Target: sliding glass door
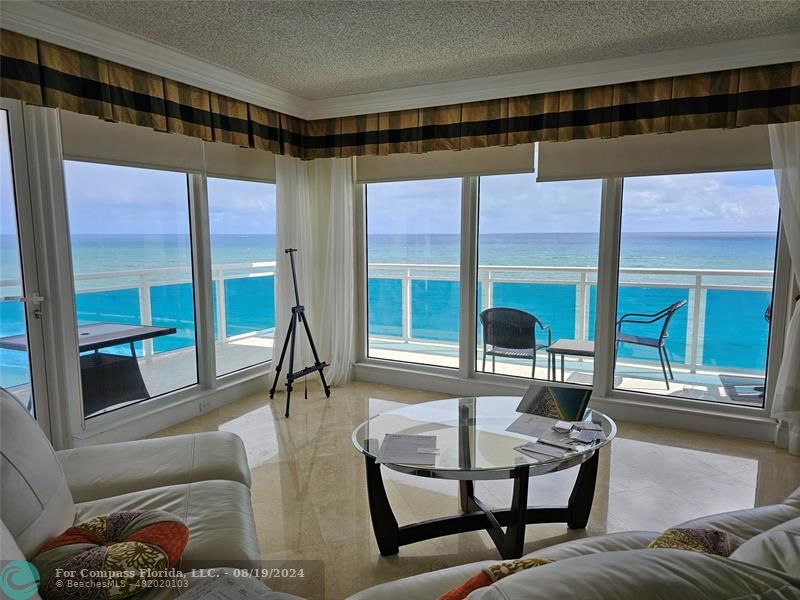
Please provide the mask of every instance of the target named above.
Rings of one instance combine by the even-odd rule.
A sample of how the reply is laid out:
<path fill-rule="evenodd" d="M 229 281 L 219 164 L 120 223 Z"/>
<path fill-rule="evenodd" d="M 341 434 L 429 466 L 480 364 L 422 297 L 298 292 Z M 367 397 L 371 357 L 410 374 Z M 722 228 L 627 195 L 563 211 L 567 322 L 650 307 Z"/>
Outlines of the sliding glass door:
<path fill-rule="evenodd" d="M 18 399 L 37 419 L 49 434 L 47 391 L 44 372 L 43 341 L 41 323 L 44 298 L 39 293 L 32 218 L 22 122 L 22 108 L 20 103 L 2 99 L 0 106 L 0 385 Z"/>

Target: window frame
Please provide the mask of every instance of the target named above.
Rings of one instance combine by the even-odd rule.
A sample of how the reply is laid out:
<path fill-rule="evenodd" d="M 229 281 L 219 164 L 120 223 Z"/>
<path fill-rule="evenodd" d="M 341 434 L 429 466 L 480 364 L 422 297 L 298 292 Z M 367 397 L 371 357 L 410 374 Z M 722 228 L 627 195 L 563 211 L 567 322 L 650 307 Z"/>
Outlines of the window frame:
<path fill-rule="evenodd" d="M 265 178 L 253 178 L 219 173 L 204 163 L 195 168 L 180 169 L 153 161 L 148 163 L 111 156 L 106 160 L 101 156 L 71 155 L 63 146 L 61 135 L 61 112 L 53 109 L 24 105 L 28 164 L 31 180 L 37 242 L 42 241 L 38 260 L 45 280 L 42 290 L 48 297 L 45 339 L 49 354 L 46 358 L 48 388 L 63 390 L 57 397 L 49 397 L 53 443 L 57 449 L 99 442 L 138 438 L 243 396 L 266 388 L 266 376 L 271 366 L 271 360 L 217 377 L 215 358 L 207 176 L 224 177 L 276 184 L 269 169 L 265 169 Z M 189 226 L 191 240 L 197 370 L 197 383 L 87 420 L 83 417 L 77 346 L 77 326 L 75 316 L 74 283 L 63 163 L 70 160 L 183 173 L 187 177 Z M 152 143 L 158 143 L 165 135 L 152 131 Z"/>
<path fill-rule="evenodd" d="M 771 431 L 774 422 L 770 417 L 773 393 L 783 347 L 783 336 L 775 333 L 785 330 L 791 284 L 791 265 L 779 218 L 773 294 L 773 319 L 770 330 L 766 378 L 767 392 L 763 408 L 716 404 L 705 401 L 670 396 L 668 404 L 663 396 L 614 388 L 613 349 L 615 336 L 624 177 L 605 177 L 602 181 L 599 258 L 598 262 L 594 378 L 592 388 L 593 403 L 600 410 L 606 410 L 619 418 L 648 419 L 670 426 L 724 433 L 735 427 L 742 435 L 763 438 Z M 511 376 L 478 371 L 474 347 L 477 336 L 477 321 L 474 317 L 477 289 L 479 174 L 462 177 L 461 234 L 461 297 L 459 351 L 460 364 L 457 372 L 449 368 L 368 357 L 367 295 L 366 210 L 366 183 L 357 184 L 355 193 L 356 269 L 357 294 L 356 379 L 457 394 L 518 394 L 528 387 L 530 380 Z"/>

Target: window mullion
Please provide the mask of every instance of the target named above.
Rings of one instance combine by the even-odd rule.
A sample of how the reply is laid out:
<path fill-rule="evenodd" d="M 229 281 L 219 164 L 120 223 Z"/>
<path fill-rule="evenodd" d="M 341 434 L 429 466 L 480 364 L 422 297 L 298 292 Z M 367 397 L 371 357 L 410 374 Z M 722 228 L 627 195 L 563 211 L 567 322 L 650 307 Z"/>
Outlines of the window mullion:
<path fill-rule="evenodd" d="M 614 374 L 614 358 L 616 307 L 618 280 L 623 178 L 609 178 L 603 180 L 602 195 L 596 303 L 594 378 L 593 393 L 598 396 L 607 396 L 613 388 Z"/>
<path fill-rule="evenodd" d="M 216 348 L 215 344 L 212 263 L 210 245 L 210 228 L 208 206 L 208 192 L 206 176 L 201 174 L 189 174 L 190 219 L 192 247 L 195 311 L 195 321 L 198 385 L 202 388 L 213 389 L 216 385 Z"/>
<path fill-rule="evenodd" d="M 471 378 L 475 373 L 476 323 L 477 258 L 478 198 L 478 184 L 479 178 L 474 176 L 462 178 L 461 205 L 460 263 L 460 306 L 459 351 L 459 376 L 464 379 Z"/>

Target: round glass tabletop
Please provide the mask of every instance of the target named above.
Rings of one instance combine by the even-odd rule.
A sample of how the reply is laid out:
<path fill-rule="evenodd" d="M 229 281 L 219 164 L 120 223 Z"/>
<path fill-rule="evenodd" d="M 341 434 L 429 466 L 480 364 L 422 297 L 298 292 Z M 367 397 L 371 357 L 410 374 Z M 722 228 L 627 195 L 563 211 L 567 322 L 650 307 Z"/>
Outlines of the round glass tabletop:
<path fill-rule="evenodd" d="M 361 452 L 394 470 L 416 475 L 448 479 L 471 480 L 500 479 L 512 477 L 522 467 L 528 467 L 531 477 L 576 466 L 589 459 L 596 450 L 611 441 L 616 433 L 616 425 L 610 418 L 599 412 L 589 409 L 583 422 L 593 422 L 600 426 L 605 438 L 588 444 L 569 444 L 572 449 L 558 457 L 528 454 L 515 448 L 539 438 L 558 441 L 551 427 L 557 420 L 544 417 L 533 417 L 527 413 L 518 411 L 521 397 L 484 396 L 447 399 L 405 406 L 373 417 L 357 427 L 352 436 L 355 447 Z M 435 436 L 435 447 L 419 449 L 426 456 L 418 462 L 397 462 L 387 457 L 381 458 L 381 447 L 387 434 Z M 561 443 L 569 442 L 569 437 L 565 436 Z"/>

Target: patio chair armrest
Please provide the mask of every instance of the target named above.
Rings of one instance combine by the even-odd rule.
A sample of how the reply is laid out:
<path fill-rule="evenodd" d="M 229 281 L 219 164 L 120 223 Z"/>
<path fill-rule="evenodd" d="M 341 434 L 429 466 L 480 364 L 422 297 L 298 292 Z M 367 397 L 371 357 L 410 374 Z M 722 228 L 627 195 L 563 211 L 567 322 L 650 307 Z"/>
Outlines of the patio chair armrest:
<path fill-rule="evenodd" d="M 538 324 L 539 326 L 542 330 L 547 332 L 548 338 L 548 344 L 546 345 L 550 346 L 552 342 L 552 335 L 551 328 L 550 326 L 546 326 L 539 322 Z"/>
<path fill-rule="evenodd" d="M 651 318 L 660 315 L 662 311 L 655 313 L 625 313 L 618 319 L 617 323 L 625 322 L 630 317 L 638 317 Z"/>

